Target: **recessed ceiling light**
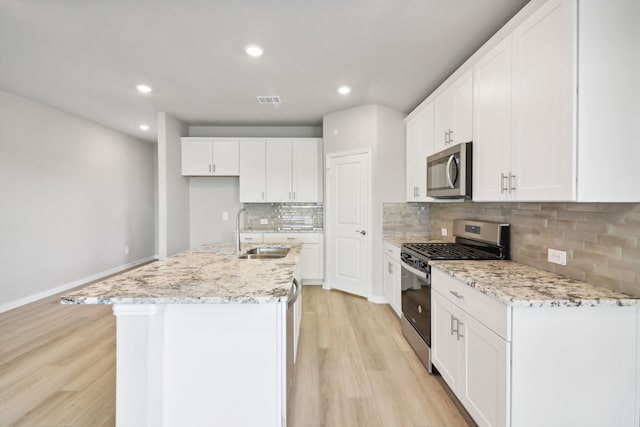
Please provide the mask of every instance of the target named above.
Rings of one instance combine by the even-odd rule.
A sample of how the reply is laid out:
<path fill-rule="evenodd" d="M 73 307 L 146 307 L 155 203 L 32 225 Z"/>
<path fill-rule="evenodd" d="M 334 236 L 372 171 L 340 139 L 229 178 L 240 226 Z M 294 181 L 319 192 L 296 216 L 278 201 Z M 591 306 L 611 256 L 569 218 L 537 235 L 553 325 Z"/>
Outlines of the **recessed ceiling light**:
<path fill-rule="evenodd" d="M 144 84 L 138 84 L 136 87 L 138 91 L 144 94 L 148 94 L 148 93 L 152 92 L 153 89 L 148 85 Z"/>
<path fill-rule="evenodd" d="M 245 47 L 245 52 L 250 56 L 255 57 L 259 57 L 264 53 L 264 49 L 261 46 L 257 45 L 249 45 Z"/>
<path fill-rule="evenodd" d="M 350 93 L 351 92 L 351 88 L 348 86 L 341 86 L 336 90 L 342 95 L 346 95 Z"/>
<path fill-rule="evenodd" d="M 150 129 L 150 126 L 146 124 L 140 124 L 139 127 L 141 130 L 146 131 Z"/>

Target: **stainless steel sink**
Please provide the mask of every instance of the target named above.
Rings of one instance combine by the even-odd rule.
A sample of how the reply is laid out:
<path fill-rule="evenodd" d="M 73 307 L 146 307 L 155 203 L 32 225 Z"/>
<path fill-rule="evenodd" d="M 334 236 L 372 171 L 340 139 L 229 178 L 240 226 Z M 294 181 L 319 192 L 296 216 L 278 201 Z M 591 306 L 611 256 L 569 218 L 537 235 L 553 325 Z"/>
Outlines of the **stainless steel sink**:
<path fill-rule="evenodd" d="M 258 247 L 254 248 L 239 256 L 239 259 L 277 259 L 285 257 L 288 254 L 289 250 L 288 248 L 274 247 Z"/>

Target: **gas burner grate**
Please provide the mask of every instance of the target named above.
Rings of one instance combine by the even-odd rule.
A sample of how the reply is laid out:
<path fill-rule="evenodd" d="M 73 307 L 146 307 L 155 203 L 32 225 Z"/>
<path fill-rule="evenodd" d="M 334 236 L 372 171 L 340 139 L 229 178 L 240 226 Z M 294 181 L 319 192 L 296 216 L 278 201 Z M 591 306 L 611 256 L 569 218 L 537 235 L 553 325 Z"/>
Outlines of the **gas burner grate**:
<path fill-rule="evenodd" d="M 405 244 L 404 247 L 413 251 L 429 260 L 483 260 L 500 259 L 497 255 L 464 245 L 455 243 L 418 243 L 414 244 Z"/>

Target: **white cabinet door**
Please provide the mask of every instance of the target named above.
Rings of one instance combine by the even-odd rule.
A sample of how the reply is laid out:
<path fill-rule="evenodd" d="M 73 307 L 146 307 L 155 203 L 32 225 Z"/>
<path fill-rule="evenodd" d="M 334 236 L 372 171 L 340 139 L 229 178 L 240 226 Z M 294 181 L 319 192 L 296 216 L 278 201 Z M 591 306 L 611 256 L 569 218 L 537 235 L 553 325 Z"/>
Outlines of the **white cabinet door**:
<path fill-rule="evenodd" d="M 468 70 L 440 94 L 435 100 L 434 115 L 434 152 L 440 151 L 453 144 L 472 141 L 473 137 L 473 77 L 472 70 Z"/>
<path fill-rule="evenodd" d="M 427 197 L 426 192 L 426 183 L 427 179 L 426 172 L 426 160 L 427 156 L 433 153 L 434 125 L 434 108 L 432 103 L 428 103 L 416 116 L 406 123 L 406 201 L 433 201 L 432 197 Z"/>
<path fill-rule="evenodd" d="M 509 36 L 490 51 L 474 65 L 474 89 L 475 93 L 474 108 L 474 121 L 475 125 L 473 147 L 473 201 L 499 201 L 508 198 L 508 176 L 511 165 L 511 65 L 512 61 L 511 36 Z"/>
<path fill-rule="evenodd" d="M 453 144 L 464 142 L 469 142 L 473 140 L 473 76 L 471 68 L 453 83 L 453 124 L 452 131 L 450 138 Z"/>
<path fill-rule="evenodd" d="M 436 98 L 434 105 L 434 153 L 438 152 L 446 148 L 450 143 L 450 132 L 452 131 L 454 120 L 453 116 L 454 112 L 454 98 L 453 87 L 450 86 Z"/>
<path fill-rule="evenodd" d="M 239 190 L 239 196 L 240 202 L 265 202 L 265 190 L 266 160 L 266 142 L 263 140 L 247 140 L 240 143 L 240 167 Z"/>
<path fill-rule="evenodd" d="M 292 202 L 292 148 L 290 140 L 267 140 L 266 145 L 266 202 Z"/>
<path fill-rule="evenodd" d="M 400 263 L 389 256 L 385 254 L 384 259 L 385 270 L 384 271 L 384 281 L 385 295 L 389 304 L 399 318 L 402 314 L 402 305 L 401 301 L 402 297 L 402 275 Z"/>
<path fill-rule="evenodd" d="M 513 31 L 513 107 L 512 168 L 514 177 L 512 183 L 515 193 L 515 201 L 563 201 L 575 199 L 576 167 L 575 157 L 576 147 L 574 109 L 577 88 L 574 64 L 574 46 L 576 38 L 576 2 L 572 0 L 550 0 Z"/>
<path fill-rule="evenodd" d="M 320 200 L 320 188 L 319 184 L 320 170 L 320 150 L 319 141 L 314 139 L 291 140 L 292 150 L 292 200 L 296 202 L 316 202 Z"/>
<path fill-rule="evenodd" d="M 432 310 L 431 314 L 432 328 L 432 362 L 436 367 L 445 381 L 456 395 L 458 395 L 461 364 L 461 353 L 458 334 L 460 320 L 463 316 L 463 312 L 439 293 L 432 289 Z"/>
<path fill-rule="evenodd" d="M 302 279 L 317 279 L 321 277 L 319 271 L 320 269 L 318 263 L 318 252 L 320 249 L 319 244 L 303 244 L 301 249 L 299 261 L 300 265 L 300 273 Z"/>
<path fill-rule="evenodd" d="M 212 162 L 213 157 L 212 144 L 210 139 L 199 139 L 182 138 L 182 175 L 187 176 L 211 176 L 213 167 Z"/>
<path fill-rule="evenodd" d="M 459 396 L 462 403 L 479 426 L 496 427 L 505 427 L 509 424 L 508 395 L 510 380 L 510 344 L 470 316 L 466 315 L 460 327 L 464 336 L 461 347 L 463 352 Z"/>
<path fill-rule="evenodd" d="M 235 176 L 239 175 L 239 140 L 214 140 L 212 149 L 213 157 L 213 175 L 222 176 Z"/>

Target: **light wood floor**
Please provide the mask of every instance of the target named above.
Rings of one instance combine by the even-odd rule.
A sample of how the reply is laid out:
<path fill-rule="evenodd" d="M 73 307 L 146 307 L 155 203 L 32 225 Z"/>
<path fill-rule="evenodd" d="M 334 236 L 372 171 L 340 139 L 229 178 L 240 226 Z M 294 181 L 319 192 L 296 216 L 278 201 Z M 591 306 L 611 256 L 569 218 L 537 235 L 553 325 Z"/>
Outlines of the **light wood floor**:
<path fill-rule="evenodd" d="M 315 286 L 304 287 L 302 330 L 295 378 L 291 427 L 331 426 L 340 427 L 468 426 L 443 389 L 438 379 L 428 374 L 402 336 L 398 321 L 388 306 L 374 305 L 363 299 Z M 113 426 L 115 417 L 115 319 L 109 306 L 60 305 L 56 296 L 0 314 L 0 426 Z"/>

